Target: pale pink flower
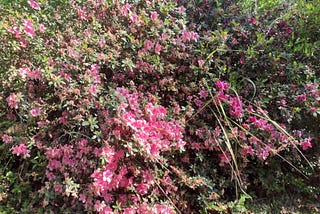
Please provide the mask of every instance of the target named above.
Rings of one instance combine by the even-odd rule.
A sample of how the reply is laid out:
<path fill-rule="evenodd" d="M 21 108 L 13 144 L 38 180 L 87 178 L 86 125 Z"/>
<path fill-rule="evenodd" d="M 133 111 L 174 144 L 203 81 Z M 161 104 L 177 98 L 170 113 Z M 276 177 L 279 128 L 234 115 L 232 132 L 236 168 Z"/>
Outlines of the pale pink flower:
<path fill-rule="evenodd" d="M 8 31 L 13 34 L 14 34 L 16 38 L 21 38 L 21 34 L 18 27 L 16 26 L 8 28 Z"/>
<path fill-rule="evenodd" d="M 14 154 L 18 156 L 23 156 L 23 158 L 25 158 L 30 157 L 29 152 L 30 154 L 30 151 L 25 144 L 21 144 L 17 146 L 14 146 L 12 149 L 12 154 Z"/>
<path fill-rule="evenodd" d="M 28 3 L 32 8 L 36 10 L 40 10 L 40 6 L 39 5 L 36 1 L 32 0 L 29 0 Z"/>

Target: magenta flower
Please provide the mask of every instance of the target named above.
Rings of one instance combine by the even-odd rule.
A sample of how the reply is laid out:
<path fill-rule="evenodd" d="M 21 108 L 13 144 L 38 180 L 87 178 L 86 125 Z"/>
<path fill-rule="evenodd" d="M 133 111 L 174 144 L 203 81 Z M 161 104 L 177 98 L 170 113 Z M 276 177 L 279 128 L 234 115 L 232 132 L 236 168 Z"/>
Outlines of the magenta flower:
<path fill-rule="evenodd" d="M 12 154 L 14 154 L 18 156 L 23 156 L 23 158 L 31 157 L 30 156 L 29 154 L 30 152 L 25 144 L 21 144 L 17 146 L 14 146 L 12 149 Z"/>
<path fill-rule="evenodd" d="M 29 0 L 28 3 L 32 8 L 36 10 L 40 10 L 40 6 L 39 5 L 36 1 L 32 0 Z"/>
<path fill-rule="evenodd" d="M 228 83 L 224 82 L 219 80 L 219 81 L 216 82 L 215 85 L 219 90 L 220 91 L 228 91 L 229 87 L 230 87 Z"/>
<path fill-rule="evenodd" d="M 312 148 L 311 139 L 310 137 L 305 140 L 306 141 L 301 142 L 302 149 L 305 150 L 308 148 Z"/>

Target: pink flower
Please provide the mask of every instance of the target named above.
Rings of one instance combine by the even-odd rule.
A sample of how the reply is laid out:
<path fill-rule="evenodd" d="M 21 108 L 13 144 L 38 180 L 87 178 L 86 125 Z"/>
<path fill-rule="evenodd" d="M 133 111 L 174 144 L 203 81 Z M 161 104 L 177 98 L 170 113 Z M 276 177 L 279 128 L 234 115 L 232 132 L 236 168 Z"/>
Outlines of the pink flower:
<path fill-rule="evenodd" d="M 168 207 L 170 206 L 162 205 L 158 205 L 160 204 L 156 205 L 152 208 L 152 210 L 153 212 L 159 214 L 173 214 L 175 213 L 172 208 Z"/>
<path fill-rule="evenodd" d="M 251 24 L 255 24 L 256 23 L 256 19 L 257 18 L 253 17 L 249 19 L 249 23 Z"/>
<path fill-rule="evenodd" d="M 226 152 L 225 153 L 219 154 L 220 161 L 219 165 L 221 166 L 225 166 L 223 165 L 230 163 L 231 159 L 231 157 L 230 153 Z"/>
<path fill-rule="evenodd" d="M 27 75 L 27 74 L 31 72 L 29 68 L 28 67 L 24 65 L 24 66 L 21 67 L 18 71 L 20 75 L 22 78 L 23 79 L 25 79 Z"/>
<path fill-rule="evenodd" d="M 306 141 L 301 142 L 302 149 L 305 150 L 308 148 L 312 148 L 311 139 L 310 137 L 305 140 Z"/>
<path fill-rule="evenodd" d="M 18 156 L 23 155 L 23 158 L 31 157 L 30 156 L 29 154 L 30 152 L 25 144 L 24 143 L 17 146 L 14 146 L 12 149 L 12 154 L 14 154 Z"/>
<path fill-rule="evenodd" d="M 103 210 L 106 206 L 105 202 L 103 201 L 104 202 L 96 201 L 95 205 L 94 206 L 95 211 L 99 212 L 103 211 Z"/>
<path fill-rule="evenodd" d="M 205 63 L 205 61 L 201 59 L 197 61 L 199 62 L 198 63 L 199 67 L 202 67 Z"/>
<path fill-rule="evenodd" d="M 41 80 L 42 77 L 40 71 L 38 69 L 31 71 L 30 69 L 26 69 L 25 71 L 27 76 L 31 79 L 34 80 Z M 21 72 L 25 72 L 23 71 L 21 70 Z"/>
<path fill-rule="evenodd" d="M 245 65 L 246 63 L 246 59 L 243 57 L 241 57 L 240 60 L 240 64 Z"/>
<path fill-rule="evenodd" d="M 244 111 L 242 107 L 243 105 L 240 99 L 241 98 L 235 97 L 236 98 L 231 97 L 230 100 L 230 114 L 236 118 L 241 118 L 242 116 L 243 111 Z"/>
<path fill-rule="evenodd" d="M 46 29 L 46 27 L 42 24 L 40 24 L 39 27 L 40 32 L 43 33 L 44 33 L 44 32 Z"/>
<path fill-rule="evenodd" d="M 96 96 L 99 91 L 99 88 L 95 85 L 91 85 L 89 88 L 89 93 L 94 96 Z"/>
<path fill-rule="evenodd" d="M 160 52 L 163 48 L 163 46 L 162 46 L 157 43 L 155 46 L 155 53 L 159 54 Z"/>
<path fill-rule="evenodd" d="M 179 13 L 181 14 L 185 12 L 186 10 L 186 8 L 182 6 L 181 5 L 178 9 Z"/>
<path fill-rule="evenodd" d="M 8 143 L 12 143 L 13 141 L 13 137 L 6 134 L 5 133 L 2 137 L 3 142 Z"/>
<path fill-rule="evenodd" d="M 123 6 L 122 7 L 120 11 L 120 12 L 122 15 L 126 16 L 130 13 L 127 13 L 130 11 L 131 5 L 128 3 L 127 3 Z"/>
<path fill-rule="evenodd" d="M 161 39 L 163 42 L 167 40 L 169 37 L 170 36 L 165 33 L 162 33 L 161 35 Z"/>
<path fill-rule="evenodd" d="M 135 208 L 125 208 L 123 212 L 123 214 L 136 214 Z"/>
<path fill-rule="evenodd" d="M 78 6 L 77 9 L 78 17 L 82 20 L 86 20 L 87 16 L 87 12 L 85 7 L 82 7 Z"/>
<path fill-rule="evenodd" d="M 199 92 L 200 98 L 204 99 L 207 98 L 208 94 L 207 90 L 203 89 Z"/>
<path fill-rule="evenodd" d="M 159 15 L 157 12 L 151 12 L 151 19 L 152 21 L 156 21 Z"/>
<path fill-rule="evenodd" d="M 136 15 L 132 15 L 130 18 L 133 23 L 139 23 L 140 22 L 140 18 Z"/>
<path fill-rule="evenodd" d="M 6 100 L 10 108 L 18 109 L 18 105 L 20 100 L 16 94 L 12 93 L 9 95 L 10 96 L 6 98 Z"/>
<path fill-rule="evenodd" d="M 306 93 L 304 93 L 302 94 L 297 96 L 296 99 L 298 102 L 302 102 L 306 101 Z"/>
<path fill-rule="evenodd" d="M 56 183 L 55 182 L 54 187 L 55 192 L 62 193 L 63 189 L 63 186 L 60 184 Z"/>
<path fill-rule="evenodd" d="M 32 38 L 35 36 L 35 30 L 33 29 L 33 25 L 32 21 L 28 20 L 24 20 L 24 31 L 26 34 L 28 36 Z"/>
<path fill-rule="evenodd" d="M 32 0 L 29 0 L 28 3 L 32 8 L 36 10 L 40 10 L 40 6 L 39 5 L 36 1 Z"/>
<path fill-rule="evenodd" d="M 149 40 L 145 40 L 144 42 L 144 46 L 146 50 L 150 50 L 154 45 L 154 43 Z"/>
<path fill-rule="evenodd" d="M 36 117 L 41 115 L 41 110 L 39 107 L 37 108 L 32 109 L 31 108 L 30 113 L 32 117 Z"/>
<path fill-rule="evenodd" d="M 215 85 L 219 90 L 220 91 L 228 91 L 229 87 L 230 87 L 228 83 L 224 82 L 219 80 L 219 81 L 216 82 Z"/>
<path fill-rule="evenodd" d="M 136 188 L 137 193 L 142 195 L 147 194 L 148 190 L 148 185 L 144 184 L 138 184 Z"/>

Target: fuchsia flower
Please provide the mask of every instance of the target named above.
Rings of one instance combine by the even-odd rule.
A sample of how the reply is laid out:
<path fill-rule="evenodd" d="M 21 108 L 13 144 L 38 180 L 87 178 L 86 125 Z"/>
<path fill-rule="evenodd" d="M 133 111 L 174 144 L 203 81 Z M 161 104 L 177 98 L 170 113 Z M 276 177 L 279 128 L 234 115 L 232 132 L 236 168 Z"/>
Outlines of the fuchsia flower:
<path fill-rule="evenodd" d="M 228 91 L 230 86 L 229 85 L 228 83 L 224 82 L 219 80 L 219 81 L 216 82 L 215 85 L 219 90 L 220 91 Z"/>
<path fill-rule="evenodd" d="M 306 150 L 308 148 L 312 148 L 311 140 L 313 140 L 311 138 L 307 138 L 306 140 L 300 143 L 302 147 L 303 150 Z"/>
<path fill-rule="evenodd" d="M 39 5 L 36 1 L 32 0 L 29 0 L 28 3 L 32 8 L 36 10 L 40 10 L 40 6 Z"/>
<path fill-rule="evenodd" d="M 30 153 L 29 149 L 27 147 L 24 143 L 21 144 L 17 146 L 14 146 L 12 149 L 12 154 L 14 154 L 18 156 L 23 156 L 23 158 L 25 158 L 30 157 L 29 153 Z"/>

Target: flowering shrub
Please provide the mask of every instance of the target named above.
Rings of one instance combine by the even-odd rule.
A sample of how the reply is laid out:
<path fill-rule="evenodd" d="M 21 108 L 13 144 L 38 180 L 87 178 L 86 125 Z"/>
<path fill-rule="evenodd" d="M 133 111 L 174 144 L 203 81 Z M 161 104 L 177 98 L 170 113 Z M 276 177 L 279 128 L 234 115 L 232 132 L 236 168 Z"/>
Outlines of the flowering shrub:
<path fill-rule="evenodd" d="M 269 14 L 263 18 L 236 16 L 237 6 L 224 1 L 218 7 L 213 19 L 202 18 L 203 11 L 211 10 L 210 1 L 203 1 L 195 11 L 182 1 L 131 1 L 125 2 L 97 0 L 87 1 L 37 1 L 31 0 L 18 4 L 11 3 L 13 9 L 4 6 L 0 13 L 5 17 L 0 24 L 2 63 L 0 67 L 0 119 L 1 150 L 5 155 L 0 159 L 5 167 L 1 168 L 1 191 L 0 199 L 5 211 L 30 212 L 75 212 L 122 213 L 189 213 L 201 210 L 205 212 L 228 209 L 221 203 L 224 199 L 233 200 L 237 197 L 228 198 L 223 194 L 239 186 L 243 191 L 253 184 L 250 169 L 258 164 L 265 165 L 280 157 L 299 171 L 284 152 L 293 153 L 292 159 L 303 155 L 301 151 L 307 151 L 314 146 L 311 138 L 298 127 L 293 127 L 293 121 L 302 113 L 318 114 L 319 92 L 315 74 L 302 75 L 304 67 L 296 63 L 288 55 L 288 68 L 283 66 L 282 50 L 290 50 L 290 45 L 284 44 L 295 39 L 293 27 L 283 19 L 270 29 L 263 29 L 265 25 L 274 20 Z M 244 202 L 238 201 L 235 210 Z M 293 84 L 282 84 L 283 80 Z M 284 93 L 289 88 L 291 93 Z"/>

